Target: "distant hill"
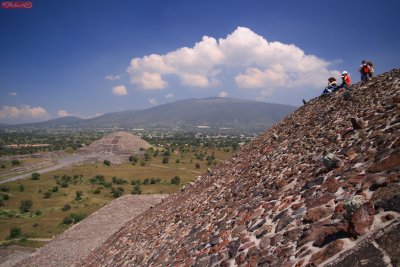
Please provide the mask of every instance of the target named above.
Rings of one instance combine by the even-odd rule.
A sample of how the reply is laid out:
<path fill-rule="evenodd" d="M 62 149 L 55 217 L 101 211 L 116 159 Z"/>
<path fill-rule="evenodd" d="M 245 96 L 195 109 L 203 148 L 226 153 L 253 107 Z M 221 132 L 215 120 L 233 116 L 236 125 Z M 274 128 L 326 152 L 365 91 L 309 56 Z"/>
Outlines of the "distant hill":
<path fill-rule="evenodd" d="M 285 116 L 294 111 L 296 107 L 285 105 L 245 100 L 227 98 L 211 97 L 213 98 L 195 99 L 189 99 L 161 105 L 151 108 L 143 110 L 135 110 L 111 113 L 105 114 L 96 118 L 86 119 L 80 119 L 76 117 L 67 117 L 45 122 L 17 125 L 20 127 L 72 127 L 91 128 L 104 127 L 137 128 L 190 129 L 199 126 L 207 126 L 211 128 L 219 128 L 223 127 L 232 128 L 258 128 L 265 129 Z"/>
<path fill-rule="evenodd" d="M 60 118 L 59 118 L 41 122 L 12 125 L 6 125 L 9 127 L 27 127 L 44 128 L 65 127 L 69 127 L 78 123 L 84 120 L 84 119 L 74 116 L 68 116 Z"/>

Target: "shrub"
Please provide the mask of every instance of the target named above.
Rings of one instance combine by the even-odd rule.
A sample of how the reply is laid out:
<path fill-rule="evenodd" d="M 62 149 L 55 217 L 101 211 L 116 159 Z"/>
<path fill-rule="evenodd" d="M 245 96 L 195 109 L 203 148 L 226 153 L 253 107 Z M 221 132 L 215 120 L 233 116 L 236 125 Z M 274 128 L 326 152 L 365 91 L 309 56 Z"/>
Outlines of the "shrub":
<path fill-rule="evenodd" d="M 35 215 L 39 216 L 43 213 L 39 210 L 37 210 L 36 212 L 35 210 Z"/>
<path fill-rule="evenodd" d="M 31 179 L 34 180 L 39 180 L 40 178 L 40 174 L 36 172 L 35 172 L 31 174 Z"/>
<path fill-rule="evenodd" d="M 131 194 L 135 195 L 136 194 L 140 195 L 142 192 L 142 191 L 139 185 L 135 185 L 132 190 L 131 193 Z"/>
<path fill-rule="evenodd" d="M 138 162 L 138 157 L 134 156 L 130 156 L 129 159 L 130 162 L 136 162 L 134 163 Z"/>
<path fill-rule="evenodd" d="M 10 233 L 9 238 L 15 238 L 19 237 L 22 233 L 21 229 L 18 227 L 13 227 L 10 229 Z"/>
<path fill-rule="evenodd" d="M 74 221 L 74 223 L 77 223 L 82 220 L 86 217 L 86 214 L 81 213 L 79 214 L 72 213 L 70 216 Z"/>
<path fill-rule="evenodd" d="M 3 200 L 9 200 L 9 195 L 8 194 L 4 194 L 3 196 L 2 194 Z"/>
<path fill-rule="evenodd" d="M 149 178 L 145 178 L 147 179 L 144 179 L 143 183 L 144 185 L 148 185 L 150 183 L 150 179 Z"/>
<path fill-rule="evenodd" d="M 19 208 L 22 213 L 25 213 L 31 211 L 33 204 L 34 203 L 30 200 L 22 200 L 20 204 L 20 207 Z"/>
<path fill-rule="evenodd" d="M 0 199 L 0 207 L 3 207 L 4 205 L 3 201 L 4 200 Z"/>
<path fill-rule="evenodd" d="M 63 224 L 64 224 L 68 225 L 73 223 L 73 219 L 69 216 L 65 217 L 63 220 Z"/>
<path fill-rule="evenodd" d="M 200 168 L 200 164 L 198 163 L 196 163 L 195 166 L 196 169 L 199 169 Z"/>
<path fill-rule="evenodd" d="M 141 166 L 145 166 L 146 165 L 145 161 L 142 160 L 140 164 Z"/>
<path fill-rule="evenodd" d="M 9 187 L 5 186 L 1 186 L 0 189 L 0 191 L 5 192 L 9 192 L 10 191 Z"/>
<path fill-rule="evenodd" d="M 64 211 L 66 211 L 72 208 L 71 207 L 69 204 L 65 204 L 62 208 L 61 210 Z"/>
<path fill-rule="evenodd" d="M 77 214 L 73 213 L 63 219 L 62 223 L 67 225 L 72 224 L 78 223 L 79 221 L 83 220 L 86 216 L 86 214 Z"/>
<path fill-rule="evenodd" d="M 24 185 L 23 184 L 19 184 L 19 191 L 22 192 L 24 191 Z"/>
<path fill-rule="evenodd" d="M 122 196 L 123 192 L 124 192 L 124 188 L 121 187 L 115 188 L 112 187 L 111 190 L 111 194 L 112 194 L 114 198 L 118 198 L 118 197 Z"/>
<path fill-rule="evenodd" d="M 71 214 L 63 219 L 63 224 L 67 224 L 68 225 L 73 223 L 74 224 L 79 222 L 86 218 L 86 214 L 82 213 L 71 213 Z"/>
<path fill-rule="evenodd" d="M 78 201 L 82 200 L 83 192 L 81 191 L 76 191 L 76 193 L 75 200 Z"/>
<path fill-rule="evenodd" d="M 151 156 L 147 151 L 144 155 L 144 160 L 147 161 L 151 159 Z"/>
<path fill-rule="evenodd" d="M 12 166 L 17 166 L 21 164 L 22 163 L 18 160 L 15 159 L 11 161 Z"/>
<path fill-rule="evenodd" d="M 165 164 L 167 164 L 169 162 L 169 158 L 170 157 L 167 156 L 163 157 L 162 163 Z"/>
<path fill-rule="evenodd" d="M 135 179 L 137 180 L 132 180 L 131 183 L 131 185 L 141 185 L 142 183 L 143 182 L 139 179 Z"/>
<path fill-rule="evenodd" d="M 46 191 L 43 195 L 44 198 L 50 198 L 52 194 L 50 191 Z"/>
<path fill-rule="evenodd" d="M 100 194 L 101 191 L 100 188 L 96 188 L 93 192 L 95 194 Z"/>
<path fill-rule="evenodd" d="M 90 183 L 93 184 L 104 184 L 105 182 L 105 177 L 102 175 L 96 175 L 96 176 L 90 179 L 89 180 Z"/>
<path fill-rule="evenodd" d="M 52 189 L 52 192 L 58 192 L 58 186 L 54 186 Z"/>
<path fill-rule="evenodd" d="M 181 178 L 178 176 L 176 176 L 171 179 L 171 184 L 179 185 L 181 181 Z"/>
<path fill-rule="evenodd" d="M 123 184 L 127 183 L 127 180 L 126 180 L 122 178 L 120 178 L 112 177 L 112 183 L 117 184 Z"/>
<path fill-rule="evenodd" d="M 111 162 L 108 160 L 104 160 L 103 163 L 104 165 L 109 166 L 111 165 Z"/>
<path fill-rule="evenodd" d="M 180 163 L 180 159 L 177 159 L 176 162 L 177 163 L 179 164 Z"/>

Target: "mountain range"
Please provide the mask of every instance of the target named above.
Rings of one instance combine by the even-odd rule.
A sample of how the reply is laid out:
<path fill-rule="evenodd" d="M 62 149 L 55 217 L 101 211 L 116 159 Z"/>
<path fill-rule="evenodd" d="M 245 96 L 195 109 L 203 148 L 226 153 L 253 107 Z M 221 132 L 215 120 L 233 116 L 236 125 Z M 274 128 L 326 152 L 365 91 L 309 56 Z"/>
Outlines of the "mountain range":
<path fill-rule="evenodd" d="M 41 128 L 64 127 L 94 128 L 105 127 L 132 128 L 182 129 L 196 128 L 198 126 L 207 126 L 211 128 L 219 128 L 223 127 L 232 128 L 256 128 L 265 129 L 273 124 L 296 109 L 296 107 L 286 105 L 237 99 L 213 97 L 211 98 L 182 100 L 171 103 L 161 105 L 143 110 L 132 110 L 119 112 L 109 113 L 90 119 L 83 119 L 71 116 L 51 120 L 43 122 L 14 125 L 11 127 L 26 127 Z"/>

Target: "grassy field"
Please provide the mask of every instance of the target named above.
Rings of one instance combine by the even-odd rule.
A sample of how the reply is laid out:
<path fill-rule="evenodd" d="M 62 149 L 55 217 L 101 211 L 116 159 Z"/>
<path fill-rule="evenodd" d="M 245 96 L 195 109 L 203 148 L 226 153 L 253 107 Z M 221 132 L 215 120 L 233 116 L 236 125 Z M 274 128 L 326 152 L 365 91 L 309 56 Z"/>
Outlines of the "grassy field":
<path fill-rule="evenodd" d="M 133 188 L 130 182 L 140 179 L 143 184 L 144 179 L 159 178 L 160 182 L 154 184 L 140 185 L 143 194 L 170 194 L 179 191 L 181 186 L 191 181 L 206 171 L 207 167 L 207 160 L 197 160 L 194 151 L 182 154 L 175 152 L 171 155 L 167 164 L 162 164 L 163 156 L 152 157 L 141 166 L 140 161 L 134 164 L 130 163 L 106 166 L 102 163 L 74 166 L 42 174 L 39 180 L 28 179 L 2 184 L 0 187 L 7 187 L 9 191 L 3 190 L 0 195 L 8 195 L 9 200 L 2 200 L 4 206 L 0 208 L 0 242 L 5 240 L 9 237 L 11 227 L 20 227 L 23 236 L 27 238 L 50 238 L 66 230 L 69 226 L 62 223 L 63 219 L 72 213 L 89 215 L 114 199 L 110 189 L 103 185 L 91 184 L 89 180 L 97 175 L 103 175 L 106 181 L 112 184 L 114 188 L 120 187 L 124 189 L 123 195 L 130 194 Z M 201 148 L 200 150 L 205 156 L 213 154 L 217 162 L 230 157 L 231 153 L 223 150 Z M 65 175 L 77 178 L 66 187 L 62 187 L 56 180 L 55 176 L 61 177 Z M 19 211 L 21 200 L 31 200 L 33 204 L 31 212 L 23 213 Z M 123 179 L 128 182 L 124 184 L 116 184 L 112 182 L 112 177 Z M 171 179 L 175 176 L 179 176 L 181 181 L 180 185 L 171 184 Z M 83 194 L 81 200 L 76 200 L 76 191 L 81 191 Z M 62 212 L 62 208 L 66 205 L 70 205 L 71 209 Z M 45 192 L 51 192 L 51 197 L 45 198 Z M 95 189 L 100 189 L 99 193 L 95 195 Z M 201 164 L 199 168 L 194 167 L 197 163 Z M 181 163 L 175 163 L 178 158 Z M 56 185 L 58 190 L 53 192 Z M 21 192 L 21 185 L 25 188 Z M 29 245 L 30 241 L 25 243 Z"/>

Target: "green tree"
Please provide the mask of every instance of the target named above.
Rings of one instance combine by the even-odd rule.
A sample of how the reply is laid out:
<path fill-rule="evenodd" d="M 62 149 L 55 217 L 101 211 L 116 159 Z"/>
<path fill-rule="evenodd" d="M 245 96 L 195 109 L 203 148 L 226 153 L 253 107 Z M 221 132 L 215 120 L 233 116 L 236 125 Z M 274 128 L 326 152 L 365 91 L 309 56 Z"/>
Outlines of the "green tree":
<path fill-rule="evenodd" d="M 140 185 L 135 185 L 132 190 L 131 193 L 131 194 L 135 195 L 136 194 L 140 195 L 142 192 L 141 187 L 140 189 Z"/>
<path fill-rule="evenodd" d="M 33 204 L 34 203 L 30 200 L 22 200 L 20 204 L 20 207 L 19 208 L 22 213 L 25 213 L 31 211 Z"/>
<path fill-rule="evenodd" d="M 104 165 L 109 166 L 111 165 L 111 162 L 108 160 L 104 160 L 103 163 Z"/>
<path fill-rule="evenodd" d="M 123 195 L 124 189 L 125 188 L 119 187 L 117 188 L 111 187 L 111 193 L 115 199 L 116 198 L 117 198 Z"/>
<path fill-rule="evenodd" d="M 144 160 L 147 161 L 151 159 L 151 157 L 150 153 L 146 152 L 144 155 Z"/>
<path fill-rule="evenodd" d="M 179 185 L 181 181 L 181 178 L 178 176 L 176 176 L 171 179 L 171 184 Z"/>
<path fill-rule="evenodd" d="M 199 169 L 200 168 L 200 164 L 198 163 L 196 163 L 195 166 L 196 169 Z"/>
<path fill-rule="evenodd" d="M 24 185 L 23 184 L 19 184 L 19 191 L 22 192 L 24 191 Z"/>
<path fill-rule="evenodd" d="M 35 172 L 31 174 L 31 179 L 34 180 L 39 180 L 40 178 L 40 174 L 36 172 Z"/>
<path fill-rule="evenodd" d="M 69 204 L 65 204 L 62 208 L 61 210 L 64 211 L 66 211 L 72 208 L 71 207 Z"/>
<path fill-rule="evenodd" d="M 162 162 L 163 164 L 167 164 L 169 161 L 169 157 L 168 156 L 164 156 Z"/>
<path fill-rule="evenodd" d="M 17 166 L 21 164 L 22 163 L 18 160 L 15 159 L 11 161 L 12 166 Z"/>
<path fill-rule="evenodd" d="M 9 238 L 15 238 L 19 237 L 22 233 L 21 229 L 18 227 L 13 227 L 10 229 L 10 233 Z"/>
<path fill-rule="evenodd" d="M 150 179 L 149 178 L 145 178 L 147 179 L 144 179 L 143 183 L 144 185 L 148 185 L 150 183 Z"/>
<path fill-rule="evenodd" d="M 134 163 L 138 162 L 138 157 L 132 155 L 132 156 L 129 157 L 129 161 L 132 162 L 136 162 Z"/>
<path fill-rule="evenodd" d="M 9 192 L 10 191 L 9 187 L 5 186 L 1 186 L 0 189 L 0 191 L 5 192 Z"/>
<path fill-rule="evenodd" d="M 83 192 L 81 191 L 76 191 L 75 200 L 78 201 L 82 200 Z"/>

